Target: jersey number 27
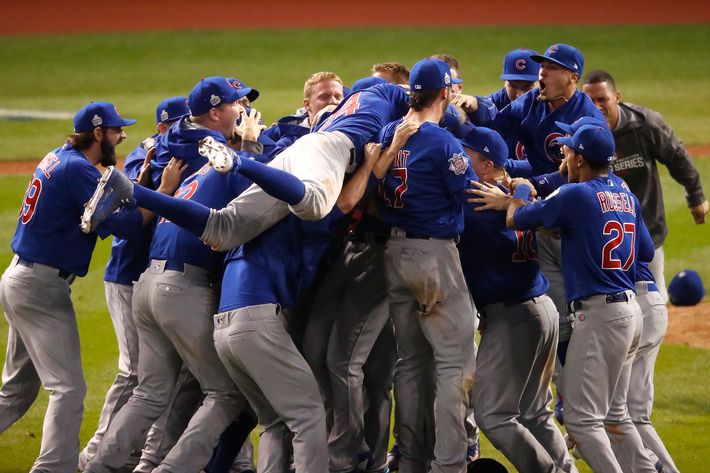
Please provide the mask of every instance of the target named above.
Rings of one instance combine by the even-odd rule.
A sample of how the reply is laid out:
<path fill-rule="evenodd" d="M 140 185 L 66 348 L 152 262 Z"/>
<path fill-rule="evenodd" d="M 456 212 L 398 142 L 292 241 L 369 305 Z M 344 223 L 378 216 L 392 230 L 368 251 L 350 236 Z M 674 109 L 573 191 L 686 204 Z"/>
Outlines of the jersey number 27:
<path fill-rule="evenodd" d="M 602 252 L 602 261 L 601 268 L 607 270 L 616 270 L 621 269 L 626 272 L 633 264 L 635 257 L 635 223 L 622 223 L 618 221 L 612 220 L 605 223 L 603 230 L 603 235 L 612 237 L 604 246 Z M 622 245 L 627 235 L 630 239 L 630 250 L 622 265 L 621 260 L 612 253 Z M 624 255 L 615 255 L 623 258 Z"/>

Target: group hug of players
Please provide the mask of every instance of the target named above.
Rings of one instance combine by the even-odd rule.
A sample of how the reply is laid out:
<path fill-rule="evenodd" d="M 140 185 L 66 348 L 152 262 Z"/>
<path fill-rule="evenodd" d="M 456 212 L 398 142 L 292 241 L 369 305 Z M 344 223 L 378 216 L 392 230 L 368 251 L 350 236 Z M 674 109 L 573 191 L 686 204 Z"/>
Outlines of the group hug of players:
<path fill-rule="evenodd" d="M 653 368 L 667 318 L 664 296 L 649 267 L 655 256 L 654 242 L 642 219 L 642 204 L 610 167 L 615 157 L 615 125 L 576 87 L 584 68 L 583 54 L 570 45 L 554 44 L 542 55 L 523 49 L 511 51 L 504 60 L 503 89 L 487 97 L 465 96 L 457 60 L 445 54 L 421 60 L 410 71 L 395 63 L 375 65 L 372 75 L 346 89 L 336 73 L 318 72 L 305 81 L 303 109 L 265 129 L 253 104 L 260 92 L 233 78 L 213 77 L 200 80 L 188 96 L 165 99 L 155 110 L 158 133 L 146 139 L 126 158 L 123 174 L 113 169 L 116 147 L 133 121 L 121 118 L 111 103 L 93 102 L 76 113 L 73 134 L 41 161 L 26 193 L 12 246 L 16 256 L 3 277 L 0 298 L 11 328 L 0 405 L 3 431 L 26 412 L 41 384 L 52 389 L 40 453 L 32 471 L 150 471 L 254 471 L 249 433 L 260 423 L 258 472 L 460 472 L 497 468 L 479 457 L 478 428 L 520 472 L 577 471 L 568 449 L 572 443 L 595 471 L 678 471 L 649 420 L 653 397 Z M 106 297 L 119 344 L 119 373 L 108 392 L 95 435 L 80 453 L 78 439 L 85 388 L 78 349 L 78 332 L 68 289 L 75 276 L 85 276 L 96 236 L 116 235 L 105 275 Z M 47 285 L 61 279 L 48 309 L 27 302 L 31 289 Z M 557 370 L 558 416 L 568 432 L 567 442 L 552 418 L 550 381 Z M 395 448 L 388 454 L 392 385 L 395 399 Z M 38 328 L 29 315 L 62 320 Z M 476 326 L 481 334 L 480 347 L 473 344 Z M 65 342 L 47 349 L 60 336 Z"/>

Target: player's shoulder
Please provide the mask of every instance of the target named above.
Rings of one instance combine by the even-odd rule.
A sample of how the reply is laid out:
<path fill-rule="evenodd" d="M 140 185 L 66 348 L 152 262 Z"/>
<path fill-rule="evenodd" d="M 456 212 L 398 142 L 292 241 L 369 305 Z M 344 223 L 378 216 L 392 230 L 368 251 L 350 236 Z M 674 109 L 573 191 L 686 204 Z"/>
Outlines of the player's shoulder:
<path fill-rule="evenodd" d="M 630 103 L 625 102 L 620 105 L 624 106 L 631 111 L 641 118 L 641 119 L 646 125 L 658 127 L 667 125 L 662 115 L 658 112 L 650 108 Z"/>

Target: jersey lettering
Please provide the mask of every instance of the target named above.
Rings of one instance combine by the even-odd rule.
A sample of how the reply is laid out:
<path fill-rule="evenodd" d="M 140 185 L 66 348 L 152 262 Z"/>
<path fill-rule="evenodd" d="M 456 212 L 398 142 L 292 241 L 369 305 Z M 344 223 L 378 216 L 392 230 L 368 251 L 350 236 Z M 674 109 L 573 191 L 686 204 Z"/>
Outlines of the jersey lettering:
<path fill-rule="evenodd" d="M 35 212 L 37 203 L 41 194 L 42 186 L 42 181 L 36 177 L 33 177 L 27 189 L 20 213 L 20 219 L 23 224 L 29 223 Z"/>
<path fill-rule="evenodd" d="M 353 114 L 357 111 L 360 105 L 359 101 L 361 92 L 357 92 L 349 96 L 345 103 L 334 113 L 328 118 L 318 130 L 319 131 L 326 131 L 332 124 L 335 120 L 341 117 Z"/>
<path fill-rule="evenodd" d="M 516 249 L 512 255 L 512 261 L 517 263 L 520 262 L 525 262 L 529 260 L 537 260 L 537 254 L 534 237 L 534 232 L 530 230 L 526 231 L 515 230 L 516 242 Z"/>
<path fill-rule="evenodd" d="M 607 222 L 603 229 L 603 234 L 606 236 L 614 235 L 604 246 L 602 250 L 602 261 L 601 268 L 607 270 L 616 270 L 620 269 L 626 271 L 630 268 L 634 261 L 635 257 L 635 223 L 622 223 L 613 220 Z M 621 260 L 613 256 L 612 252 L 622 244 L 627 234 L 631 236 L 631 248 L 628 256 L 622 266 Z"/>
<path fill-rule="evenodd" d="M 43 159 L 38 166 L 47 179 L 51 178 L 51 173 L 61 162 L 55 153 L 49 152 Z"/>

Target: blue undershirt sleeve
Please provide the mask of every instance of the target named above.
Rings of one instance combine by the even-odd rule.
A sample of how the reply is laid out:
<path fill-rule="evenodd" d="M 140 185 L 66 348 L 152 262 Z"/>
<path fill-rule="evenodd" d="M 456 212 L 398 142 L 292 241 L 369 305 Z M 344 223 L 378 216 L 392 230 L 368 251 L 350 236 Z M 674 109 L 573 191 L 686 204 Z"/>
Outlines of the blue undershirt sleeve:
<path fill-rule="evenodd" d="M 210 213 L 210 209 L 194 201 L 176 198 L 159 193 L 139 186 L 135 186 L 133 197 L 135 198 L 137 206 L 150 210 L 170 220 L 177 225 L 200 237 L 203 233 L 206 226 Z"/>
<path fill-rule="evenodd" d="M 242 159 L 238 172 L 258 185 L 268 194 L 291 205 L 295 205 L 302 201 L 305 194 L 305 185 L 299 178 L 287 172 L 271 167 L 250 159 Z"/>

